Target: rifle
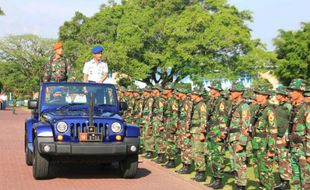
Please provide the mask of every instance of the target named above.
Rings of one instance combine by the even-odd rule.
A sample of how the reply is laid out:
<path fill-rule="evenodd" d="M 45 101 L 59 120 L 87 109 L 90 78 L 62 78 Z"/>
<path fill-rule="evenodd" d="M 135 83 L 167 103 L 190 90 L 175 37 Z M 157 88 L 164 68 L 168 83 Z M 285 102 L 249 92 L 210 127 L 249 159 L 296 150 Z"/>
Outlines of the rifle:
<path fill-rule="evenodd" d="M 224 143 L 222 145 L 220 150 L 222 151 L 226 146 L 229 142 L 230 134 L 230 125 L 232 120 L 232 116 L 233 114 L 242 102 L 241 100 L 238 104 L 234 105 L 232 105 L 232 106 L 228 113 L 228 118 L 226 124 L 227 129 L 226 130 L 227 134 L 224 140 Z"/>
<path fill-rule="evenodd" d="M 210 133 L 210 124 L 211 124 L 210 120 L 214 112 L 215 108 L 215 103 L 213 103 L 217 100 L 214 98 L 212 98 L 210 103 L 211 107 L 208 111 L 206 119 L 206 133 L 207 135 L 209 131 Z"/>
<path fill-rule="evenodd" d="M 253 137 L 255 133 L 255 129 L 254 128 L 257 122 L 259 117 L 262 115 L 262 111 L 268 106 L 266 105 L 260 105 L 256 112 L 255 111 L 255 116 L 251 118 L 249 129 L 250 136 Z"/>

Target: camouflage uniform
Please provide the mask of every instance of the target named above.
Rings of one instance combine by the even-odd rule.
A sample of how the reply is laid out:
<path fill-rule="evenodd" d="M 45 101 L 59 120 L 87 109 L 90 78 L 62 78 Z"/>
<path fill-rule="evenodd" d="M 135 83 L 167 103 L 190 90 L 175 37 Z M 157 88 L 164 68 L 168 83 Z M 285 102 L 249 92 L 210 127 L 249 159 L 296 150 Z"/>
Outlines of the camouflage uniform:
<path fill-rule="evenodd" d="M 127 97 L 128 108 L 125 113 L 124 116 L 124 120 L 125 118 L 126 123 L 132 124 L 133 122 L 133 118 L 132 116 L 135 105 L 135 100 L 133 96 L 133 91 L 132 87 L 129 87 L 128 90 L 129 94 L 130 93 L 132 94 Z"/>
<path fill-rule="evenodd" d="M 53 82 L 72 81 L 74 80 L 74 72 L 73 67 L 69 60 L 62 56 L 58 59 L 55 59 L 55 56 L 52 56 L 46 64 L 44 64 L 44 70 L 45 72 L 43 77 L 43 81 L 46 82 L 50 81 Z"/>
<path fill-rule="evenodd" d="M 181 153 L 180 152 L 181 160 L 182 164 L 183 162 L 183 167 L 177 173 L 186 174 L 190 173 L 190 165 L 192 162 L 191 143 L 190 138 L 185 135 L 190 133 L 190 127 L 189 129 L 190 124 L 193 105 L 193 103 L 188 95 L 184 100 L 180 100 L 179 103 L 179 118 L 178 122 L 177 139 L 177 145 L 180 149 Z M 189 91 L 180 88 L 179 92 L 184 93 L 182 94 L 187 94 Z"/>
<path fill-rule="evenodd" d="M 163 115 L 164 111 L 164 108 L 165 100 L 161 95 L 157 97 L 154 97 L 153 111 L 152 120 L 153 131 L 154 137 L 155 150 L 158 155 L 158 157 L 156 161 L 158 163 L 162 163 L 164 162 L 165 150 L 164 142 L 165 134 L 163 129 L 164 125 L 163 123 L 164 119 Z"/>
<path fill-rule="evenodd" d="M 165 125 L 165 142 L 167 157 L 169 161 L 165 166 L 165 167 L 170 168 L 174 168 L 175 166 L 176 152 L 176 133 L 177 129 L 178 109 L 178 103 L 176 99 L 175 99 L 172 94 L 167 100 L 165 104 L 166 106 L 164 113 L 165 122 L 164 127 Z M 172 86 L 170 85 L 165 88 L 172 91 Z"/>
<path fill-rule="evenodd" d="M 302 102 L 294 102 L 293 107 L 290 118 L 289 137 L 290 143 L 291 157 L 293 180 L 294 189 L 310 189 L 310 165 L 307 161 L 307 157 L 309 160 L 310 154 L 310 104 Z M 289 90 L 295 90 L 304 91 L 305 87 L 303 80 L 299 79 L 294 79 L 289 86 Z"/>
<path fill-rule="evenodd" d="M 199 181 L 205 181 L 206 177 L 205 176 L 206 165 L 204 153 L 205 153 L 205 142 L 200 139 L 201 136 L 205 134 L 206 130 L 206 123 L 207 109 L 204 100 L 202 100 L 198 102 L 194 101 L 193 104 L 193 113 L 190 127 L 191 127 L 190 131 L 191 135 L 191 142 L 192 154 L 196 172 L 196 176 L 195 176 L 194 180 Z M 191 94 L 202 96 L 202 92 L 196 91 L 195 91 Z"/>
<path fill-rule="evenodd" d="M 292 177 L 292 173 L 291 164 L 290 160 L 291 158 L 287 144 L 285 139 L 288 139 L 289 117 L 292 109 L 292 105 L 289 102 L 285 101 L 281 101 L 275 108 L 275 119 L 276 125 L 278 129 L 276 130 L 278 131 L 276 145 L 277 143 L 277 151 L 276 158 L 278 165 L 281 183 L 277 186 L 276 185 L 275 189 L 286 189 L 290 187 L 290 181 Z M 284 96 L 288 96 L 288 93 L 286 89 L 283 85 L 280 85 L 276 90 L 276 94 L 279 94 Z"/>
<path fill-rule="evenodd" d="M 257 111 L 254 115 L 255 119 L 253 123 L 251 123 L 253 127 L 252 132 L 253 130 L 252 140 L 253 150 L 254 172 L 255 176 L 259 183 L 261 189 L 273 189 L 275 185 L 274 177 L 272 171 L 273 167 L 274 157 L 270 156 L 269 158 L 267 152 L 272 153 L 270 154 L 275 154 L 276 150 L 277 127 L 275 120 L 275 113 L 273 107 L 269 104 L 267 99 L 265 104 L 259 104 L 259 107 Z M 271 90 L 264 86 L 259 86 L 254 93 L 269 96 Z"/>
<path fill-rule="evenodd" d="M 141 151 L 144 147 L 143 148 L 144 142 L 143 144 L 144 138 L 144 131 L 141 124 L 142 122 L 142 114 L 143 98 L 141 97 L 141 93 L 143 93 L 139 90 L 135 90 L 134 93 L 137 94 L 137 93 L 140 95 L 136 95 L 134 98 L 134 107 L 132 113 L 132 123 L 140 127 L 140 149 Z"/>
<path fill-rule="evenodd" d="M 233 101 L 228 115 L 228 123 L 227 121 L 228 131 L 229 135 L 228 140 L 230 148 L 230 152 L 232 156 L 233 163 L 234 163 L 232 167 L 235 172 L 236 170 L 235 183 L 239 189 L 245 189 L 247 182 L 247 173 L 246 156 L 246 152 L 245 148 L 247 144 L 248 138 L 244 133 L 248 129 L 250 122 L 250 109 L 248 104 L 242 99 L 238 101 Z M 234 82 L 230 91 L 244 91 L 244 85 L 240 82 Z M 244 148 L 237 152 L 237 147 L 242 146 Z"/>
<path fill-rule="evenodd" d="M 224 166 L 225 149 L 220 149 L 223 145 L 223 141 L 222 132 L 225 132 L 226 128 L 227 114 L 227 106 L 226 102 L 221 95 L 217 97 L 211 97 L 209 101 L 207 106 L 208 110 L 207 125 L 207 133 L 208 155 L 208 159 L 209 167 L 211 171 L 213 179 L 212 183 L 209 184 L 208 187 L 216 188 L 220 188 L 222 185 L 222 179 L 224 176 L 224 172 L 225 164 Z M 220 82 L 213 82 L 209 88 L 221 92 L 222 90 Z"/>
<path fill-rule="evenodd" d="M 148 154 L 146 156 L 147 158 L 151 158 L 153 156 L 154 146 L 154 142 L 152 137 L 153 135 L 152 130 L 151 119 L 152 113 L 152 109 L 154 98 L 152 97 L 148 97 L 150 98 L 145 98 L 143 104 L 142 120 L 142 124 L 144 132 L 144 144 L 145 150 Z"/>

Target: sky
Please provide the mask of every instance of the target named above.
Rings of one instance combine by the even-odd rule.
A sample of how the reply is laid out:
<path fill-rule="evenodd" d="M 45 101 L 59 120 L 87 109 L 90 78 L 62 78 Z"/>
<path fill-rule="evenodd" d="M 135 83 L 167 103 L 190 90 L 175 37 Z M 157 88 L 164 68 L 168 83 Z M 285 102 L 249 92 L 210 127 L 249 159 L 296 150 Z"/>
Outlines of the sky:
<path fill-rule="evenodd" d="M 0 16 L 0 38 L 9 35 L 16 35 L 32 33 L 47 38 L 58 38 L 58 29 L 66 21 L 73 17 L 76 11 L 82 12 L 85 16 L 91 16 L 98 12 L 100 5 L 107 2 L 109 0 L 28 0 L 24 1 L 20 0 L 0 0 L 0 8 L 5 12 L 6 16 Z M 248 24 L 252 31 L 253 38 L 259 38 L 262 42 L 266 44 L 269 50 L 273 50 L 272 41 L 278 34 L 278 29 L 291 30 L 299 30 L 301 22 L 310 22 L 310 13 L 309 9 L 310 5 L 310 0 L 228 0 L 228 2 L 235 5 L 240 10 L 249 10 L 253 12 L 253 16 L 254 22 Z"/>

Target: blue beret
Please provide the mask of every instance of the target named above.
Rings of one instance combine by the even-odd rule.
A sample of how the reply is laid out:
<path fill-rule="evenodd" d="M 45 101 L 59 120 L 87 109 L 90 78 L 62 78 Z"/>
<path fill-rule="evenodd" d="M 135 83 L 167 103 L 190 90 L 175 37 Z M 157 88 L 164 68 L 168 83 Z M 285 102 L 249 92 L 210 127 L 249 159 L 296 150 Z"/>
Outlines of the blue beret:
<path fill-rule="evenodd" d="M 92 49 L 92 53 L 95 54 L 102 52 L 104 49 L 102 46 L 96 46 Z"/>
<path fill-rule="evenodd" d="M 62 92 L 62 88 L 61 87 L 57 87 L 53 89 L 52 94 L 56 93 L 57 92 Z"/>

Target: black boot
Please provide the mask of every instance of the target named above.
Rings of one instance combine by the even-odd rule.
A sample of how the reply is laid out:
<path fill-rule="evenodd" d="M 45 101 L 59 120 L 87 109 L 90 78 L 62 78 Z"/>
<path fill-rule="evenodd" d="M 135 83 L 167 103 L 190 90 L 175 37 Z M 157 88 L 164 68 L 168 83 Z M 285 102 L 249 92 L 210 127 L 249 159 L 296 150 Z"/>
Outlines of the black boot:
<path fill-rule="evenodd" d="M 274 190 L 285 190 L 290 189 L 290 184 L 288 180 L 282 180 L 281 178 L 281 183 L 274 188 Z"/>
<path fill-rule="evenodd" d="M 207 186 L 214 189 L 222 189 L 223 187 L 222 180 L 223 179 L 214 177 L 213 182 L 212 181 L 209 185 L 208 183 Z"/>
<path fill-rule="evenodd" d="M 245 190 L 245 186 L 242 186 L 236 185 L 236 190 Z"/>
<path fill-rule="evenodd" d="M 148 151 L 146 155 L 145 154 L 145 158 L 149 159 L 153 157 L 153 152 L 152 151 Z"/>
<path fill-rule="evenodd" d="M 177 173 L 182 174 L 190 174 L 191 173 L 191 169 L 189 164 L 183 164 L 183 166 L 179 171 L 178 169 Z"/>
<path fill-rule="evenodd" d="M 167 164 L 161 165 L 167 168 L 175 168 L 176 167 L 175 160 L 169 160 Z"/>
<path fill-rule="evenodd" d="M 196 171 L 196 175 L 195 178 L 191 178 L 194 180 L 198 182 L 204 182 L 206 180 L 206 176 L 204 171 L 198 171 L 197 173 Z"/>
<path fill-rule="evenodd" d="M 164 155 L 165 157 L 165 155 L 161 153 L 162 154 L 158 154 L 158 156 L 156 160 L 154 161 L 159 164 L 163 164 L 165 161 Z"/>

